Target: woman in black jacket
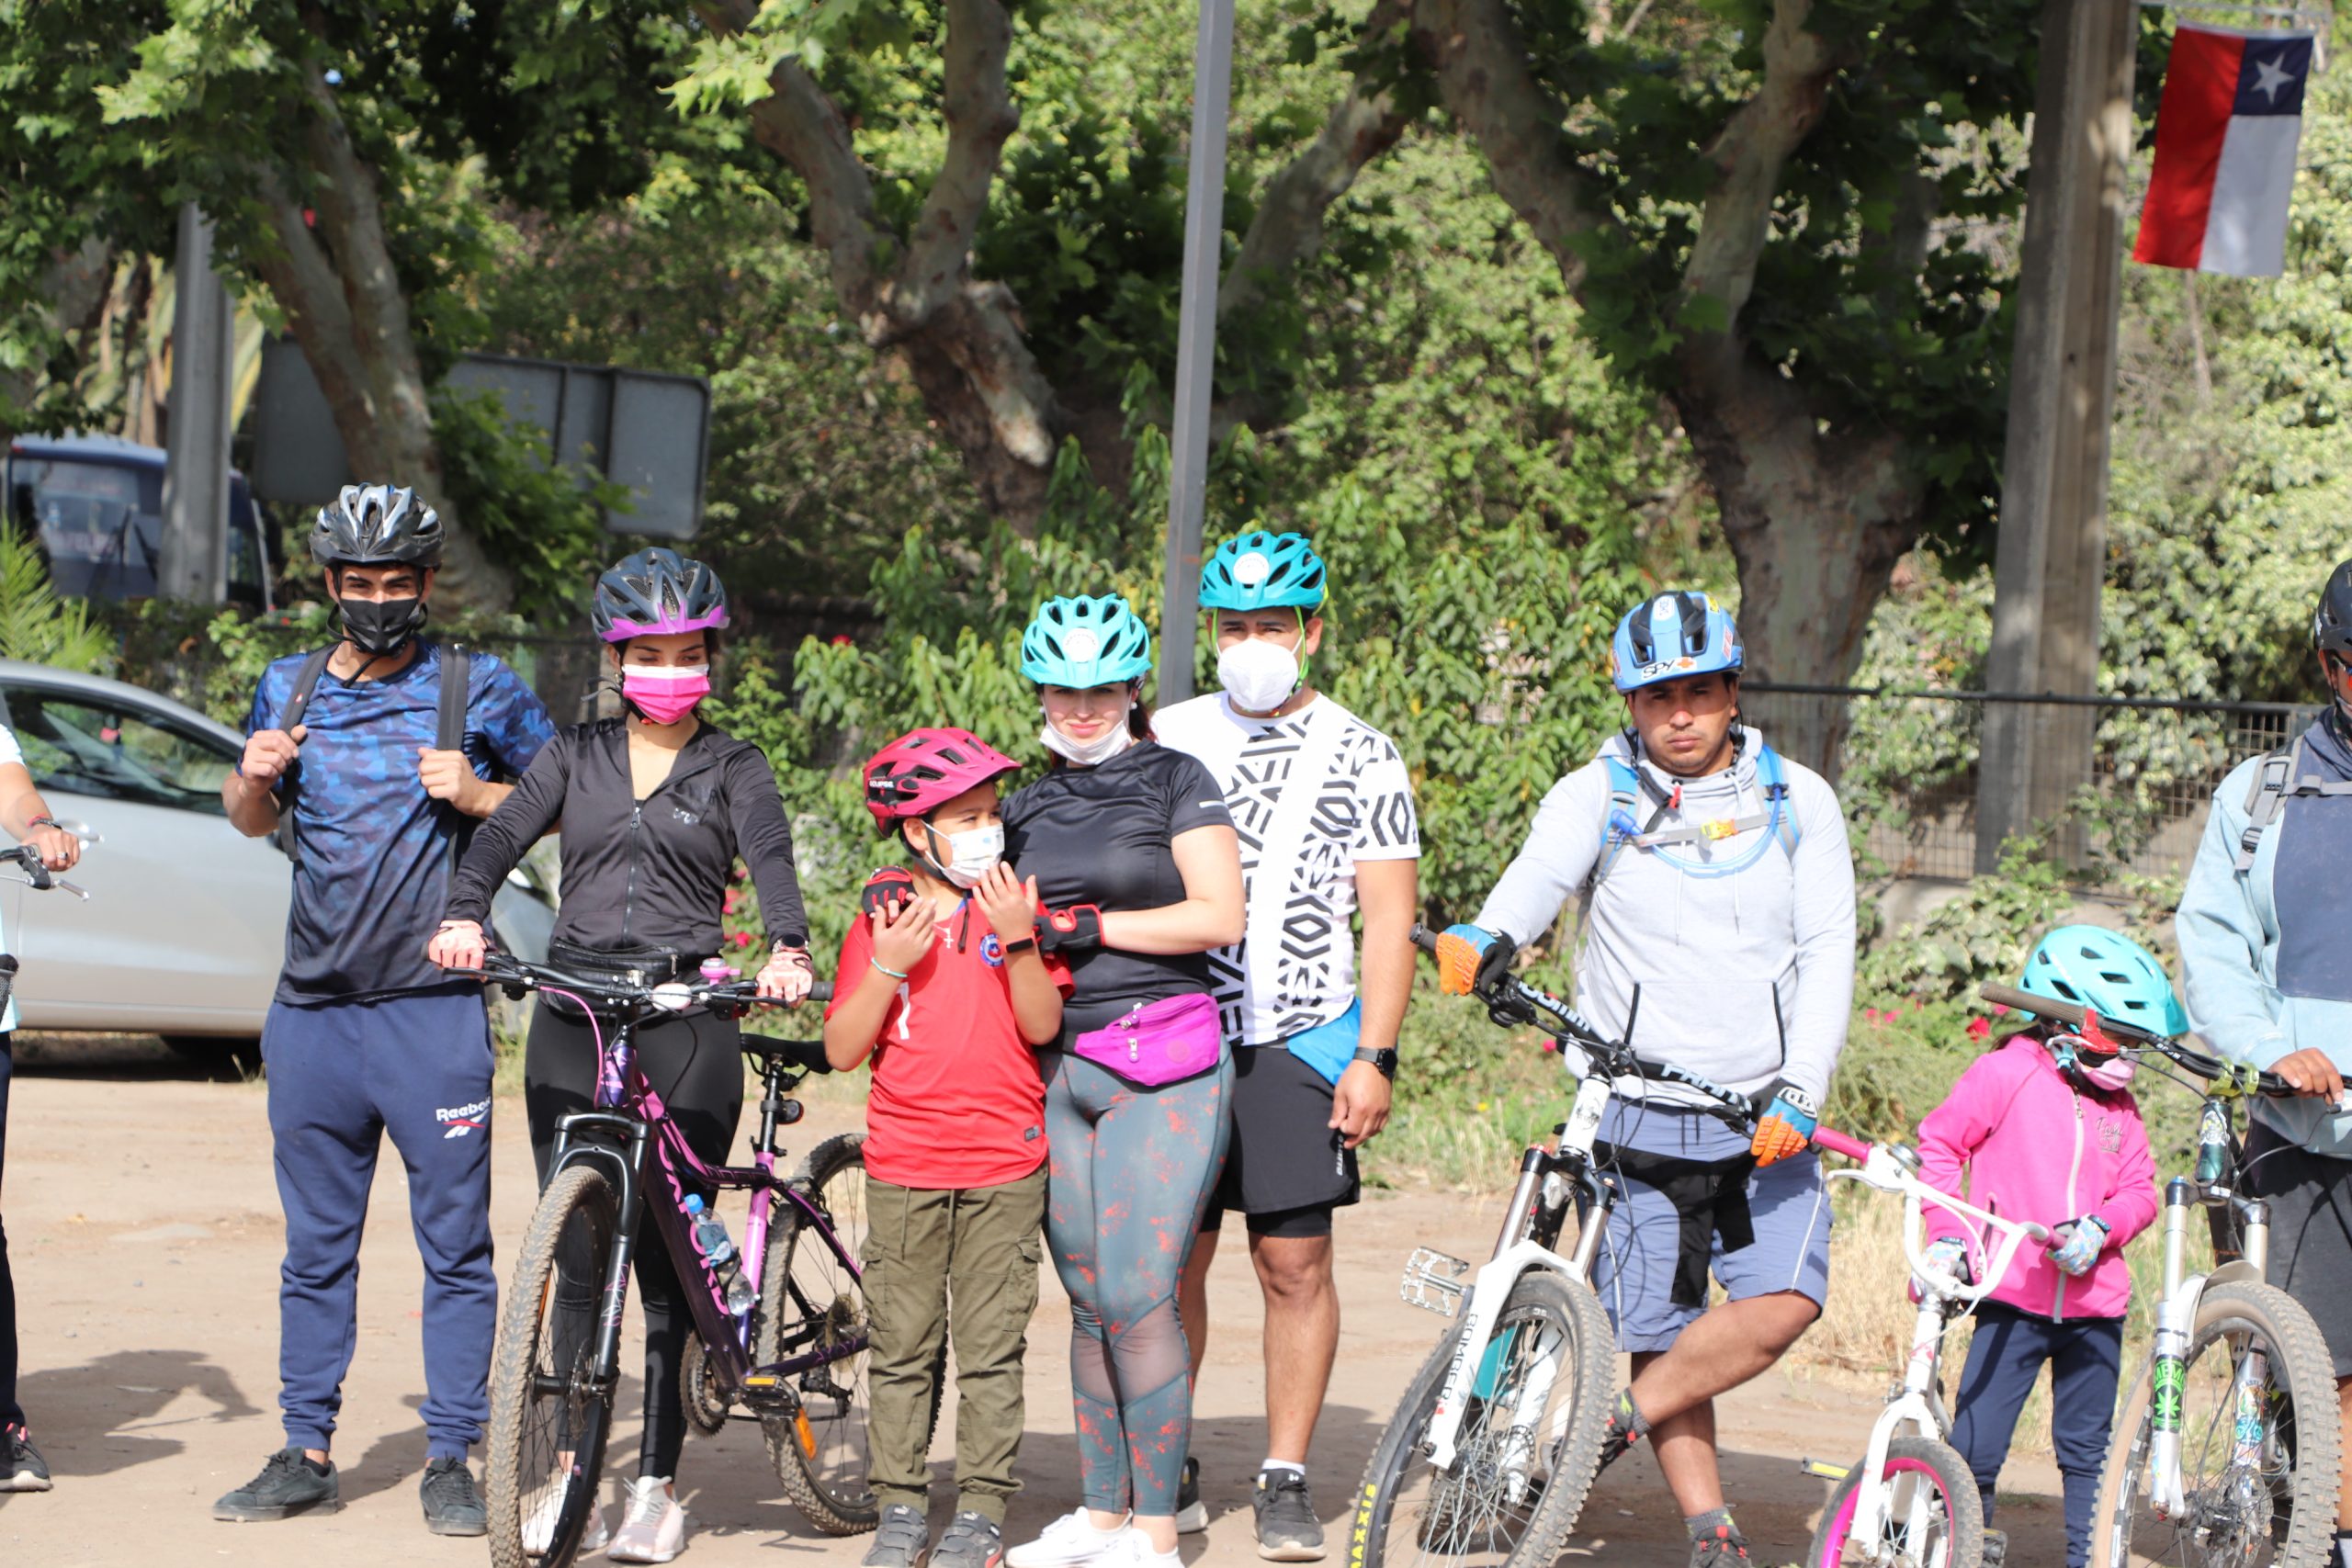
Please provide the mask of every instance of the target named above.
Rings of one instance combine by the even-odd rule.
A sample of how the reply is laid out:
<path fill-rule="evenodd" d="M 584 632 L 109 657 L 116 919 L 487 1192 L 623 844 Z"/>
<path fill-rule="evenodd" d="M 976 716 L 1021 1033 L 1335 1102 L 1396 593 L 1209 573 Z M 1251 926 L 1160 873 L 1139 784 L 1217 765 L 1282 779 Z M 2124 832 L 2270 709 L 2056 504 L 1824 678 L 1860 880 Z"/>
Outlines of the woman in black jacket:
<path fill-rule="evenodd" d="M 549 947 L 558 964 L 592 971 L 627 965 L 690 976 L 720 948 L 728 877 L 739 854 L 750 869 L 771 944 L 758 976 L 761 994 L 797 1001 L 812 985 L 805 916 L 793 864 L 789 829 L 771 766 L 755 747 L 700 721 L 693 710 L 708 690 L 708 663 L 727 618 L 723 589 L 709 567 L 658 547 L 628 557 L 598 580 L 591 617 L 598 635 L 611 645 L 629 716 L 566 728 L 541 752 L 506 801 L 479 827 L 459 867 L 431 957 L 449 968 L 479 967 L 494 890 L 531 845 L 552 827 L 561 830 L 561 907 Z M 684 1435 L 679 1373 L 691 1317 L 682 1287 L 649 1213 L 634 1255 L 646 1329 L 645 1405 L 639 1471 L 609 1555 L 622 1562 L 666 1562 L 683 1547 L 686 1521 L 672 1487 Z M 700 1159 L 722 1164 L 738 1128 L 743 1083 L 738 1023 L 699 1010 L 640 1022 L 635 1037 L 638 1064 Z M 594 1107 L 599 1063 L 594 1032 L 576 1004 L 541 995 L 525 1057 L 526 1104 L 539 1176 L 544 1182 L 560 1118 Z M 582 1548 L 602 1542 L 600 1511 Z"/>

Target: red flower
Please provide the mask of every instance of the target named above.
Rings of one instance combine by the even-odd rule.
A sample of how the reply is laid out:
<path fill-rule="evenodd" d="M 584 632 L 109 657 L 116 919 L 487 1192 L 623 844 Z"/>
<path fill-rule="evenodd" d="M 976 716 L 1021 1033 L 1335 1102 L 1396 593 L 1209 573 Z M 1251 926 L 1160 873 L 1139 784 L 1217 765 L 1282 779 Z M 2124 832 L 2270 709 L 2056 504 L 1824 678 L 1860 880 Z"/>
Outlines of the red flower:
<path fill-rule="evenodd" d="M 752 942 L 752 936 L 748 932 L 739 932 L 734 935 L 733 940 L 738 948 L 749 948 Z"/>
<path fill-rule="evenodd" d="M 1982 1041 L 1988 1037 L 1992 1028 L 1991 1020 L 1980 1016 L 1971 1020 L 1966 1028 L 1967 1034 L 1973 1040 Z"/>
<path fill-rule="evenodd" d="M 730 890 L 724 894 L 722 904 L 722 914 L 727 915 L 733 915 L 737 910 L 740 897 L 738 893 Z"/>
<path fill-rule="evenodd" d="M 853 637 L 847 634 L 841 634 L 835 636 L 831 640 L 833 646 L 850 646 L 853 642 Z"/>

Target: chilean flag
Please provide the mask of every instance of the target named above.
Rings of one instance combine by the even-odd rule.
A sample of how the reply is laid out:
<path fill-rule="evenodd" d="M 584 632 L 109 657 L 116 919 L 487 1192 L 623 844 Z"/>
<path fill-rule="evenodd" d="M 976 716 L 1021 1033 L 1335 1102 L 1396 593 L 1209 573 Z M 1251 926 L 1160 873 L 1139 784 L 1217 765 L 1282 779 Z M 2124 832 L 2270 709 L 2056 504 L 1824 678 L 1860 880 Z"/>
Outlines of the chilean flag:
<path fill-rule="evenodd" d="M 2175 32 L 2156 125 L 2154 166 L 2133 255 L 2141 263 L 2238 276 L 2279 276 L 2300 137 L 2301 107 L 2314 49 L 2310 33 L 2242 32 L 2183 24 Z"/>

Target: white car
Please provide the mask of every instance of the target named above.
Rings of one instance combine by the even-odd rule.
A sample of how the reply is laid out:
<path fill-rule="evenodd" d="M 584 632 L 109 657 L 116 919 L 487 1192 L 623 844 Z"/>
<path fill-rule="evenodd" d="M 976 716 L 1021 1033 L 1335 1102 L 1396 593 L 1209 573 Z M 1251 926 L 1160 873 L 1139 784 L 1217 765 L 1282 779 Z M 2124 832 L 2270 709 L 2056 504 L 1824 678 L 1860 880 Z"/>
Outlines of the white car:
<path fill-rule="evenodd" d="M 61 821 L 88 841 L 70 881 L 90 892 L 87 901 L 0 878 L 6 939 L 21 964 L 14 989 L 24 1030 L 154 1032 L 181 1053 L 200 1058 L 250 1050 L 260 1032 L 282 963 L 290 885 L 290 863 L 273 839 L 246 839 L 227 821 L 219 792 L 243 752 L 242 736 L 198 711 L 122 682 L 0 659 L 0 697 L 36 784 Z M 519 872 L 502 890 L 492 916 L 502 943 L 523 958 L 543 960 L 553 909 Z"/>

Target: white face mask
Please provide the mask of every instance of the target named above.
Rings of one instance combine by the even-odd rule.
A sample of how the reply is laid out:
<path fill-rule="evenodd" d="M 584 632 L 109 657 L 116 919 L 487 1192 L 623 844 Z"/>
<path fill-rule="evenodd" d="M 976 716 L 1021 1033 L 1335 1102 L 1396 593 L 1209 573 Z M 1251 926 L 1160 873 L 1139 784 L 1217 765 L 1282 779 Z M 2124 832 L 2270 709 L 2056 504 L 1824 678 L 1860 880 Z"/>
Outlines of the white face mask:
<path fill-rule="evenodd" d="M 967 890 L 977 886 L 983 876 L 1001 862 L 1006 832 L 1001 824 L 945 836 L 927 828 L 933 866 L 955 886 Z M 937 852 L 944 840 L 949 853 L 944 861 L 937 859 Z"/>
<path fill-rule="evenodd" d="M 1303 677 L 1295 651 L 1269 639 L 1252 636 L 1222 649 L 1217 661 L 1218 681 L 1237 709 L 1248 714 L 1271 714 L 1298 690 Z"/>
<path fill-rule="evenodd" d="M 1077 766 L 1095 766 L 1119 754 L 1134 742 L 1129 731 L 1127 713 L 1123 715 L 1092 740 L 1080 742 L 1064 735 L 1048 720 L 1041 729 L 1040 741 L 1047 749 Z"/>

